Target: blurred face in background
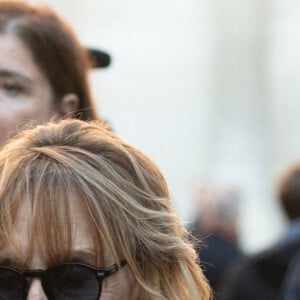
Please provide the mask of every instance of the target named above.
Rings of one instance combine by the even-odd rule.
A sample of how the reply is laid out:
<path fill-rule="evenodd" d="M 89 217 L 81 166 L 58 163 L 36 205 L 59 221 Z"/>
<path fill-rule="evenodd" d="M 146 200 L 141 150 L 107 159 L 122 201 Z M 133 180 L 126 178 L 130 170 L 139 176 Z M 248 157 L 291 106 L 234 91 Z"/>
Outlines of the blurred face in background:
<path fill-rule="evenodd" d="M 30 51 L 19 38 L 9 34 L 0 34 L 0 143 L 4 141 L 15 132 L 27 121 L 33 120 L 38 123 L 42 123 L 48 120 L 54 112 L 53 103 L 53 92 L 50 84 L 35 62 Z"/>

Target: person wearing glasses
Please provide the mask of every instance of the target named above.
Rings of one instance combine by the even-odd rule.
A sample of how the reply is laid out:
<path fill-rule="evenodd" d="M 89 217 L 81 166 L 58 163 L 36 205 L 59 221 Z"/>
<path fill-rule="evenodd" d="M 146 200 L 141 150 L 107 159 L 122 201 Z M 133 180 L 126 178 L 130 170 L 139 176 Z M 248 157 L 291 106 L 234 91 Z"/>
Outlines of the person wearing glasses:
<path fill-rule="evenodd" d="M 196 260 L 196 254 L 191 244 L 187 242 L 187 233 L 178 217 L 174 214 L 166 182 L 156 165 L 140 151 L 121 140 L 100 121 L 87 122 L 73 119 L 68 119 L 49 123 L 22 131 L 0 150 L 0 299 L 26 299 L 95 300 L 99 299 L 112 300 L 158 299 L 171 300 L 210 300 L 210 288 Z"/>
<path fill-rule="evenodd" d="M 82 47 L 70 27 L 53 11 L 48 7 L 31 4 L 24 1 L 0 1 L 0 144 L 17 132 L 24 122 L 33 121 L 38 124 L 48 121 L 55 115 L 66 115 L 84 120 L 97 119 L 97 114 L 91 96 L 90 89 L 87 79 L 87 74 L 90 66 L 105 67 L 109 62 L 109 57 L 103 53 L 92 50 L 88 51 Z"/>

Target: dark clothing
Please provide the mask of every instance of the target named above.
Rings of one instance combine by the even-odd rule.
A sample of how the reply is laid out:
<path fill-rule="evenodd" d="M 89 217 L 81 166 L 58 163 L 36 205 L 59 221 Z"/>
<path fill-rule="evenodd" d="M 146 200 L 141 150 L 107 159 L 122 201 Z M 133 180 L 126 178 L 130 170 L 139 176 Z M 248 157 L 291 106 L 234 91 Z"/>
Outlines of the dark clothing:
<path fill-rule="evenodd" d="M 300 249 L 300 239 L 285 243 L 281 243 L 268 250 L 253 256 L 247 257 L 235 262 L 227 271 L 222 282 L 221 295 L 220 299 L 225 300 L 275 300 L 283 299 L 282 287 L 285 276 L 290 263 Z"/>
<path fill-rule="evenodd" d="M 240 256 L 240 252 L 237 246 L 234 242 L 228 240 L 217 234 L 211 233 L 209 234 L 201 232 L 200 228 L 195 225 L 193 228 L 192 233 L 195 237 L 201 241 L 201 243 L 196 244 L 195 248 L 200 259 L 200 263 L 205 275 L 208 280 L 216 298 L 218 298 L 218 286 L 223 275 L 224 271 L 233 260 Z"/>
<path fill-rule="evenodd" d="M 298 251 L 297 255 L 293 258 L 289 265 L 284 281 L 282 287 L 283 294 L 284 300 L 299 300 L 300 298 L 300 251 Z"/>

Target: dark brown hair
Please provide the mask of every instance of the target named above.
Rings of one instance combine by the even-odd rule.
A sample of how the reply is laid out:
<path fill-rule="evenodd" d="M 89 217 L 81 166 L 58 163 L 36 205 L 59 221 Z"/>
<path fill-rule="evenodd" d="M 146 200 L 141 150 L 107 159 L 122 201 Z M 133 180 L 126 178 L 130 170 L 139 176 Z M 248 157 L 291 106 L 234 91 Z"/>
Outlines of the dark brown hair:
<path fill-rule="evenodd" d="M 281 203 L 281 204 L 290 220 L 291 219 L 300 218 L 300 163 L 293 165 L 286 170 L 282 176 L 279 185 L 278 193 Z"/>
<path fill-rule="evenodd" d="M 53 11 L 48 7 L 29 4 L 22 1 L 0 1 L 0 33 L 13 34 L 20 38 L 30 50 L 37 65 L 49 81 L 57 104 L 66 93 L 75 93 L 79 98 L 79 110 L 75 117 L 85 120 L 97 118 L 94 106 L 91 97 L 89 87 L 87 81 L 87 72 L 89 64 L 87 51 L 82 47 L 70 27 Z"/>

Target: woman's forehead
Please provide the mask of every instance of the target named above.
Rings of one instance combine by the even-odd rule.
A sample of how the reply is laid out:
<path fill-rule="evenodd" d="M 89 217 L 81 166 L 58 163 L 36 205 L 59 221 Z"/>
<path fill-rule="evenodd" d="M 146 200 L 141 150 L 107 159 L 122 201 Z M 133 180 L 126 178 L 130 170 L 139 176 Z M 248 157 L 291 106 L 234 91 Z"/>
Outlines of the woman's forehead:
<path fill-rule="evenodd" d="M 45 79 L 39 68 L 36 64 L 29 48 L 24 44 L 20 38 L 11 34 L 0 34 L 0 70 L 4 70 L 9 71 L 15 74 L 18 74 L 24 78 L 36 84 L 42 84 Z"/>
<path fill-rule="evenodd" d="M 31 255 L 35 257 L 43 257 L 44 245 L 48 245 L 47 233 L 43 232 L 37 228 L 38 223 L 35 222 L 37 216 L 33 214 L 33 211 L 29 201 L 24 200 L 24 201 L 18 208 L 14 220 L 12 229 L 5 241 L 4 246 L 1 252 L 4 256 L 6 252 L 13 256 L 24 256 L 22 259 Z M 71 218 L 65 220 L 65 227 L 61 226 L 60 236 L 65 236 L 63 234 L 67 227 L 71 229 L 72 244 L 71 245 L 70 254 L 76 258 L 82 258 L 90 260 L 92 255 L 95 255 L 93 238 L 89 226 L 79 208 L 78 205 L 70 206 L 70 212 L 69 217 Z M 66 241 L 61 240 L 63 245 Z M 51 218 L 57 217 L 55 216 L 48 216 Z M 29 251 L 33 251 L 33 253 L 28 253 Z M 53 229 L 49 228 L 49 232 Z"/>
<path fill-rule="evenodd" d="M 71 230 L 74 241 L 74 245 L 89 245 L 92 241 L 92 237 L 90 233 L 91 229 L 88 224 L 86 214 L 83 213 L 83 208 L 79 205 L 78 201 L 72 201 L 68 207 L 69 209 L 68 214 L 64 221 L 65 226 L 68 226 Z M 40 217 L 39 215 L 39 210 L 34 211 L 32 202 L 25 199 L 22 203 L 20 203 L 15 216 L 14 221 L 14 230 L 16 235 L 20 235 L 22 238 L 29 234 L 27 231 L 31 229 L 31 225 L 36 222 L 36 219 Z M 54 224 L 57 217 L 55 209 L 50 216 L 50 211 L 45 212 L 48 218 L 50 218 Z M 65 227 L 60 229 L 64 232 Z M 57 207 L 57 211 L 61 208 Z M 48 200 L 51 201 L 51 199 Z"/>

